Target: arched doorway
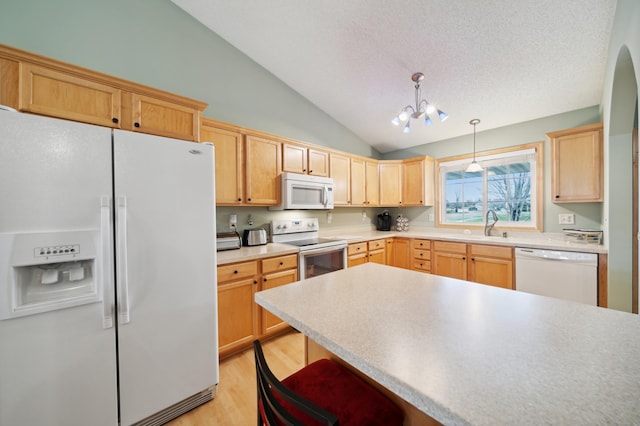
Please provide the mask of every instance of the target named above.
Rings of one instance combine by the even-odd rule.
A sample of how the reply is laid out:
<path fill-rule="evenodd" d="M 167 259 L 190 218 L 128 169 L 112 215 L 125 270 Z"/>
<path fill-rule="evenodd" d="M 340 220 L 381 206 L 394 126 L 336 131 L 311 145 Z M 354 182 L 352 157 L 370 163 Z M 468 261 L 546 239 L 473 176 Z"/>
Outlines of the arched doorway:
<path fill-rule="evenodd" d="M 609 241 L 609 307 L 638 313 L 638 205 L 638 171 L 637 124 L 638 109 L 637 84 L 634 67 L 629 50 L 625 46 L 620 50 L 616 64 L 612 91 L 609 133 Z"/>

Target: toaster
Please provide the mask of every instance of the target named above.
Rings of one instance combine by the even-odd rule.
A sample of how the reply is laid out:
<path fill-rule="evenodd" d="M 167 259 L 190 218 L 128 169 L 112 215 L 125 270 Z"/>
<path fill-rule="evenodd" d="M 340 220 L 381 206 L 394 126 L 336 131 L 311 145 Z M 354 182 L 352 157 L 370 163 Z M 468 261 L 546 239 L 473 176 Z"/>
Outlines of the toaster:
<path fill-rule="evenodd" d="M 244 230 L 243 235 L 242 241 L 244 246 L 252 246 L 263 245 L 267 244 L 267 234 L 265 229 L 261 228 L 254 229 L 248 229 Z"/>

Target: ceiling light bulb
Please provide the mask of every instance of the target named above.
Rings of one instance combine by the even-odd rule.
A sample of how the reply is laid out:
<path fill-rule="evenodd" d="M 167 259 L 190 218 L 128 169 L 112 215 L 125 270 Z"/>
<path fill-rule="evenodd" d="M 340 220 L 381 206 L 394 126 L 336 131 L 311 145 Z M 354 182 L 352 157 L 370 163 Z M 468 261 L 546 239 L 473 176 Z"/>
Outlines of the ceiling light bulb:
<path fill-rule="evenodd" d="M 401 121 L 399 117 L 397 116 L 392 120 L 392 124 L 393 124 L 397 126 L 399 125 Z"/>
<path fill-rule="evenodd" d="M 427 114 L 425 117 L 425 125 L 428 126 L 432 124 L 433 123 L 431 119 Z"/>
<path fill-rule="evenodd" d="M 407 110 L 403 110 L 398 116 L 398 117 L 400 121 L 404 121 L 408 119 L 409 117 L 409 112 L 408 114 Z"/>
<path fill-rule="evenodd" d="M 403 129 L 403 133 L 407 134 L 410 133 L 410 121 L 407 121 L 407 122 L 404 128 Z"/>
<path fill-rule="evenodd" d="M 429 114 L 430 114 L 436 111 L 436 109 L 432 104 L 428 103 L 427 104 L 426 109 L 426 113 Z"/>
<path fill-rule="evenodd" d="M 448 114 L 440 110 L 438 110 L 438 115 L 440 119 L 441 122 L 445 121 L 448 117 Z"/>
<path fill-rule="evenodd" d="M 465 170 L 465 172 L 471 173 L 476 172 L 480 172 L 483 170 L 480 164 L 473 160 Z"/>

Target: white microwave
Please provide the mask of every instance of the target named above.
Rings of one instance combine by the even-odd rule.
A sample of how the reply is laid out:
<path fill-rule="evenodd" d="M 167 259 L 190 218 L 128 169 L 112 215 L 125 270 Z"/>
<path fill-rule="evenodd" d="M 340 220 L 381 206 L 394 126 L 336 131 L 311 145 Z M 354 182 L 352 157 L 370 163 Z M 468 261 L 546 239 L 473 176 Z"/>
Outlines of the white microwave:
<path fill-rule="evenodd" d="M 281 205 L 270 207 L 270 210 L 291 210 L 320 209 L 334 209 L 334 204 L 333 179 L 324 177 L 285 172 L 280 175 L 281 183 Z"/>

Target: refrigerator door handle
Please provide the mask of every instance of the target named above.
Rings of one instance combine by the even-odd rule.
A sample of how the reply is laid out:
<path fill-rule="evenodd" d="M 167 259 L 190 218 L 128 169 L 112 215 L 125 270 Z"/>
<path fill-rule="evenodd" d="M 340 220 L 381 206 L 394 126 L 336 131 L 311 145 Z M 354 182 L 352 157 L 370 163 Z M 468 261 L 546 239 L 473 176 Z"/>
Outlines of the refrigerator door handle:
<path fill-rule="evenodd" d="M 103 328 L 107 329 L 113 327 L 113 307 L 114 303 L 113 286 L 113 274 L 112 276 L 113 266 L 112 255 L 113 253 L 111 243 L 112 239 L 111 200 L 110 196 L 101 196 L 101 226 L 100 230 L 101 248 L 102 252 L 101 259 L 101 282 L 103 297 Z"/>
<path fill-rule="evenodd" d="M 127 254 L 127 202 L 125 196 L 118 196 L 117 201 L 118 205 L 117 224 L 116 228 L 118 233 L 117 238 L 117 264 L 118 278 L 117 282 L 118 290 L 118 306 L 119 324 L 128 324 L 130 319 L 128 287 Z"/>

